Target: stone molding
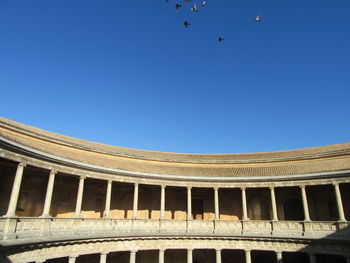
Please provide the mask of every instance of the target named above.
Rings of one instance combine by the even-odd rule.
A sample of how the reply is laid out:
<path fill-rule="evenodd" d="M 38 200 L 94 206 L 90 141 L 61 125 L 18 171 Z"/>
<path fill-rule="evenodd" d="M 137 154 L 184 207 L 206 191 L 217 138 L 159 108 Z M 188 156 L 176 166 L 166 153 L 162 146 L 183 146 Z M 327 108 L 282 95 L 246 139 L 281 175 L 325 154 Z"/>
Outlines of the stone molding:
<path fill-rule="evenodd" d="M 339 255 L 350 255 L 350 249 L 349 244 L 321 240 L 316 243 L 309 240 L 301 239 L 263 238 L 243 237 L 239 238 L 235 237 L 189 236 L 191 237 L 122 237 L 114 238 L 94 239 L 75 241 L 68 241 L 42 244 L 44 243 L 33 244 L 29 246 L 25 245 L 21 246 L 15 251 L 9 251 L 5 256 L 13 263 L 26 263 L 29 257 L 32 261 L 62 257 L 68 257 L 72 255 L 95 254 L 108 253 L 122 251 L 131 251 L 152 250 L 156 247 L 158 250 L 181 249 L 187 250 L 204 249 L 211 249 L 215 250 L 232 249 L 253 251 L 255 250 L 293 252 L 318 253 L 323 253 Z"/>

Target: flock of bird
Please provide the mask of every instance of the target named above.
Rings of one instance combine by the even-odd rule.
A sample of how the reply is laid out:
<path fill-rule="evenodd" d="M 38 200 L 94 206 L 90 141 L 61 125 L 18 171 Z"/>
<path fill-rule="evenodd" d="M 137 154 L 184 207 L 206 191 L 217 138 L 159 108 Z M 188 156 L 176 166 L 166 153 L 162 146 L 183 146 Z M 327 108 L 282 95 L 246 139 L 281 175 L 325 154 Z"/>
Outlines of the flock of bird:
<path fill-rule="evenodd" d="M 199 10 L 196 3 L 195 3 L 191 6 L 190 10 L 193 12 L 199 12 Z M 192 24 L 187 20 L 183 22 L 183 24 L 185 28 L 190 28 L 188 27 Z M 175 6 L 176 11 L 179 11 L 182 7 L 183 6 L 179 3 L 176 3 Z M 261 15 L 257 15 L 255 18 L 256 23 L 257 22 L 261 22 Z M 207 1 L 203 0 L 201 3 L 201 7 L 205 7 L 207 5 Z M 222 42 L 224 41 L 224 37 L 222 36 L 220 36 L 217 38 L 218 42 Z M 190 2 L 192 0 L 183 0 L 185 4 Z M 167 2 L 169 2 L 169 0 L 164 0 Z"/>

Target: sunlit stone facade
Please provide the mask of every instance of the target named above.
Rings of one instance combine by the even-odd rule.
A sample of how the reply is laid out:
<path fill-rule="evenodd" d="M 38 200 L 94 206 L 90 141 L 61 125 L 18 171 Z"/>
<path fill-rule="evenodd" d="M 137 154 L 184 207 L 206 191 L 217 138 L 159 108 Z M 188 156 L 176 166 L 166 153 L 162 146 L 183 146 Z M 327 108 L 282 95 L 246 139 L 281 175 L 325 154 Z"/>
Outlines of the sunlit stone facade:
<path fill-rule="evenodd" d="M 0 214 L 0 262 L 97 263 L 113 262 L 124 263 L 170 263 L 181 262 L 185 263 L 274 262 L 295 263 L 350 262 L 350 237 L 348 226 L 350 215 L 350 143 L 288 151 L 248 154 L 178 154 L 129 149 L 84 141 L 41 130 L 5 119 L 0 117 Z"/>

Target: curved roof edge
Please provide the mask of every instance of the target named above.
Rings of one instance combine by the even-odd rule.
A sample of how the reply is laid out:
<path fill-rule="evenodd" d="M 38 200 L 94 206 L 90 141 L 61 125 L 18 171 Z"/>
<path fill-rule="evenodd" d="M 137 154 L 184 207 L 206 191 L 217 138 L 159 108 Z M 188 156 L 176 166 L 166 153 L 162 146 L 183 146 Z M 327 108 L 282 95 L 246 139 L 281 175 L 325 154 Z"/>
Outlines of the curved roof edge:
<path fill-rule="evenodd" d="M 20 133 L 63 145 L 85 150 L 123 157 L 157 161 L 172 162 L 197 163 L 242 163 L 269 162 L 310 159 L 324 157 L 329 157 L 350 154 L 350 143 L 345 143 L 316 147 L 292 150 L 256 153 L 228 154 L 192 154 L 180 153 L 162 152 L 134 149 L 97 143 L 66 136 L 36 128 L 31 126 L 20 123 L 1 117 L 0 118 L 0 128 L 10 129 Z"/>

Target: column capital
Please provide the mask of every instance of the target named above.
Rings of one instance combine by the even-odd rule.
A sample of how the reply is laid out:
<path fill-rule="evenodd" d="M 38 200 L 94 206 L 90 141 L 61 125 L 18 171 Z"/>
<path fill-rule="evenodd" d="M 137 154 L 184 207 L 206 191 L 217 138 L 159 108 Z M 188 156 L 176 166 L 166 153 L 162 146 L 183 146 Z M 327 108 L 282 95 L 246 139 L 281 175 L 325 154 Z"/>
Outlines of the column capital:
<path fill-rule="evenodd" d="M 187 190 L 191 190 L 192 188 L 192 186 L 187 186 Z"/>
<path fill-rule="evenodd" d="M 85 175 L 81 175 L 80 178 L 80 180 L 85 180 L 87 177 Z"/>
<path fill-rule="evenodd" d="M 160 184 L 161 188 L 166 188 L 166 185 L 162 184 L 161 185 Z"/>
<path fill-rule="evenodd" d="M 134 183 L 134 186 L 137 187 L 139 186 L 139 183 Z"/>
<path fill-rule="evenodd" d="M 269 186 L 270 191 L 271 190 L 274 190 L 275 188 L 275 186 Z"/>
<path fill-rule="evenodd" d="M 213 188 L 214 190 L 218 190 L 221 189 L 217 186 L 214 186 Z"/>
<path fill-rule="evenodd" d="M 102 251 L 101 253 L 100 251 L 100 255 L 107 255 L 111 252 Z"/>
<path fill-rule="evenodd" d="M 107 183 L 111 183 L 109 184 L 113 183 L 113 180 L 112 179 L 108 179 L 107 182 Z"/>
<path fill-rule="evenodd" d="M 25 162 L 22 162 L 18 163 L 19 168 L 20 167 L 24 167 L 22 168 L 26 167 L 27 164 Z"/>
<path fill-rule="evenodd" d="M 214 249 L 217 251 L 222 251 L 222 248 L 216 248 L 218 249 Z"/>
<path fill-rule="evenodd" d="M 333 182 L 333 184 L 332 182 L 333 186 L 339 186 L 339 182 Z"/>
<path fill-rule="evenodd" d="M 167 249 L 163 248 L 159 248 L 160 249 L 158 250 L 163 252 Z"/>
<path fill-rule="evenodd" d="M 251 249 L 244 249 L 244 252 L 247 253 L 251 253 Z"/>
<path fill-rule="evenodd" d="M 57 174 L 57 170 L 56 169 L 52 169 L 52 171 L 51 169 L 49 174 L 52 175 L 50 174 L 55 175 Z"/>
<path fill-rule="evenodd" d="M 246 190 L 246 187 L 240 187 L 241 190 Z"/>
<path fill-rule="evenodd" d="M 134 254 L 138 252 L 138 250 L 132 250 L 129 252 Z"/>
<path fill-rule="evenodd" d="M 304 189 L 306 188 L 306 185 L 300 185 L 299 188 Z"/>

